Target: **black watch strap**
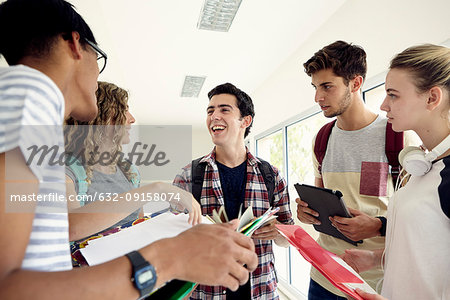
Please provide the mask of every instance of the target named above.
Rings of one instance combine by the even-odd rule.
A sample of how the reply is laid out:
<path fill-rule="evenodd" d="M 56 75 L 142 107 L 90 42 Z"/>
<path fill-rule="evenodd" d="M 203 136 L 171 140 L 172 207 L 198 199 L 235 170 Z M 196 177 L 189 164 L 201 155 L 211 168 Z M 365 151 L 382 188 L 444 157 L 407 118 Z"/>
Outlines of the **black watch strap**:
<path fill-rule="evenodd" d="M 149 264 L 144 258 L 138 251 L 133 251 L 125 255 L 129 258 L 133 268 L 133 272 Z"/>
<path fill-rule="evenodd" d="M 382 223 L 379 231 L 381 236 L 386 236 L 386 233 L 387 221 L 386 217 L 382 216 L 377 216 L 376 218 L 380 219 L 381 223 Z"/>
<path fill-rule="evenodd" d="M 125 255 L 130 261 L 132 265 L 132 274 L 131 279 L 134 285 L 139 292 L 141 298 L 149 295 L 152 291 L 155 285 L 156 281 L 156 272 L 153 266 L 137 251 L 133 251 Z M 141 279 L 140 275 L 147 272 L 151 273 L 149 280 L 141 282 L 137 282 Z"/>

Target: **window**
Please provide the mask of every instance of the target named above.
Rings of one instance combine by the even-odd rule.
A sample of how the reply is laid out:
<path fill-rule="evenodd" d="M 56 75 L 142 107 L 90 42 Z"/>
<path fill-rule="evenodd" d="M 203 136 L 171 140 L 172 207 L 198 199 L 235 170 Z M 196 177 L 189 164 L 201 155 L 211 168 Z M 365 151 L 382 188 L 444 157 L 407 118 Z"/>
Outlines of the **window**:
<path fill-rule="evenodd" d="M 363 92 L 363 98 L 366 104 L 370 109 L 372 111 L 382 116 L 385 116 L 385 112 L 380 109 L 380 107 L 386 96 L 385 85 L 386 84 L 382 83 L 378 85 Z"/>
<path fill-rule="evenodd" d="M 260 139 L 256 140 L 256 149 L 257 156 L 269 162 L 280 170 L 280 172 L 284 177 L 284 161 L 283 134 L 282 130 L 278 130 Z M 275 266 L 277 273 L 278 278 L 288 283 L 289 277 L 289 265 L 288 254 L 287 249 L 280 247 L 274 246 Z"/>
<path fill-rule="evenodd" d="M 280 170 L 280 174 L 281 173 L 283 177 L 285 173 L 284 171 L 283 142 L 283 135 L 282 130 L 279 130 L 267 136 L 256 141 L 257 152 L 257 156 L 269 162 Z"/>
<path fill-rule="evenodd" d="M 291 210 L 296 220 L 296 206 L 295 199 L 298 195 L 294 187 L 294 183 L 302 183 L 314 185 L 314 173 L 312 163 L 312 143 L 313 139 L 321 127 L 330 120 L 325 118 L 321 113 L 317 114 L 286 127 L 287 135 L 287 153 L 288 179 L 289 193 L 291 201 Z M 300 254 L 295 248 L 291 247 L 290 252 L 290 267 L 291 277 L 289 283 L 297 290 L 306 296 L 308 292 L 309 282 L 309 275 L 311 266 Z M 310 225 L 301 223 L 297 220 L 296 224 L 300 225 L 304 229 L 316 240 L 318 237 L 318 232 Z"/>
<path fill-rule="evenodd" d="M 314 184 L 314 174 L 312 164 L 312 141 L 317 132 L 325 123 L 331 121 L 327 119 L 316 109 L 299 116 L 296 120 L 288 121 L 270 132 L 262 135 L 256 138 L 256 155 L 259 157 L 268 161 L 279 169 L 282 175 L 287 181 L 291 202 L 291 209 L 294 219 L 296 219 L 296 205 L 295 200 L 298 196 L 293 185 L 298 182 L 310 184 Z M 304 260 L 294 247 L 284 248 L 274 245 L 275 265 L 278 277 L 280 281 L 290 286 L 290 291 L 302 296 L 307 297 L 309 282 L 310 264 Z M 313 238 L 317 238 L 318 234 L 311 225 L 306 225 L 296 221 L 296 223 L 304 228 Z"/>
<path fill-rule="evenodd" d="M 287 164 L 289 168 L 289 186 L 293 188 L 294 183 L 300 182 L 308 184 L 314 184 L 314 174 L 312 166 L 312 142 L 314 137 L 318 131 L 328 120 L 319 113 L 286 127 L 287 131 L 287 149 L 288 157 Z"/>

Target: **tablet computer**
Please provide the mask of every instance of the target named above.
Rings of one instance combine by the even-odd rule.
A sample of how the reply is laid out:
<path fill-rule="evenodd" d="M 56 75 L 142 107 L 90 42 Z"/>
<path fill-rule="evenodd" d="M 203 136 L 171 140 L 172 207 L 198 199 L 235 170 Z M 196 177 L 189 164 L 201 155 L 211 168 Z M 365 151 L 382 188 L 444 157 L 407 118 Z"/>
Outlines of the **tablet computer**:
<path fill-rule="evenodd" d="M 352 217 L 348 211 L 342 198 L 342 194 L 340 191 L 317 187 L 298 183 L 294 185 L 301 200 L 307 203 L 309 208 L 319 213 L 319 217 L 316 218 L 322 223 L 319 225 L 313 225 L 316 230 L 325 234 L 327 234 L 343 240 L 356 246 L 358 243 L 362 243 L 362 241 L 358 241 L 356 242 L 351 240 L 345 236 L 334 227 L 328 217 L 340 216 L 341 217 Z"/>

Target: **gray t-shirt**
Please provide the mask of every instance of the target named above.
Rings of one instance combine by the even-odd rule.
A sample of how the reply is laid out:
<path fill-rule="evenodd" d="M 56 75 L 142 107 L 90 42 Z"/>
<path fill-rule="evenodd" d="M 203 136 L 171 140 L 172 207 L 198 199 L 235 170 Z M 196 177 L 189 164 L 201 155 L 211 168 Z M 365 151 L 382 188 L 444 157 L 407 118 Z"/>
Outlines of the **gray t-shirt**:
<path fill-rule="evenodd" d="M 130 191 L 134 188 L 133 184 L 128 180 L 120 168 L 117 167 L 115 173 L 111 174 L 107 174 L 94 170 L 92 175 L 91 182 L 89 186 L 87 191 L 87 195 L 91 195 L 94 198 L 94 194 L 104 193 L 119 194 Z M 128 216 L 117 223 L 108 228 L 109 229 L 120 226 L 138 218 L 140 210 L 137 210 Z M 70 168 L 66 168 L 66 174 L 71 178 L 74 183 L 76 192 L 78 193 L 78 182 L 74 173 Z M 89 202 L 86 203 L 88 206 Z M 95 201 L 97 199 L 93 199 Z"/>
<path fill-rule="evenodd" d="M 333 127 L 332 132 L 329 138 L 327 149 L 333 149 L 333 151 L 327 151 L 323 160 L 323 172 L 352 172 L 361 173 L 361 161 L 378 162 L 388 162 L 385 152 L 385 139 L 387 119 L 378 116 L 372 123 L 362 129 L 351 131 L 342 130 L 336 126 Z"/>

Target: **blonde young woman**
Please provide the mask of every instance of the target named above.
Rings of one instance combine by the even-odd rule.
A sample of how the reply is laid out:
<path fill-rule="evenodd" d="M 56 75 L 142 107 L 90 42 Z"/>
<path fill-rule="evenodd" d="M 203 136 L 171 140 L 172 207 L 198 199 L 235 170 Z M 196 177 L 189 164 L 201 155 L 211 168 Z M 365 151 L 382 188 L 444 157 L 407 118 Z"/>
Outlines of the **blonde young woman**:
<path fill-rule="evenodd" d="M 79 122 L 71 118 L 66 120 L 65 135 L 66 153 L 70 154 L 66 170 L 66 176 L 69 211 L 69 237 L 71 241 L 83 239 L 91 235 L 107 229 L 119 228 L 123 225 L 129 224 L 143 215 L 141 207 L 146 202 L 125 202 L 121 203 L 105 201 L 106 196 L 112 198 L 117 195 L 116 199 L 126 199 L 121 194 L 129 192 L 134 193 L 180 193 L 180 205 L 188 210 L 190 215 L 189 222 L 193 224 L 199 223 L 201 214 L 200 207 L 191 194 L 166 183 L 154 183 L 139 187 L 139 176 L 137 168 L 131 163 L 118 154 L 122 149 L 122 145 L 130 142 L 129 131 L 131 125 L 136 121 L 128 109 L 128 92 L 111 83 L 98 82 L 97 98 L 98 114 L 96 118 L 89 122 Z M 101 155 L 107 156 L 111 159 L 101 159 Z"/>
<path fill-rule="evenodd" d="M 450 161 L 450 48 L 426 44 L 409 48 L 399 54 L 391 61 L 390 70 L 386 78 L 386 89 L 387 95 L 380 109 L 385 111 L 395 131 L 415 130 L 423 142 L 423 149 L 406 149 L 399 155 L 399 159 L 406 171 L 411 175 L 406 185 L 397 191 L 389 203 L 387 222 L 386 249 L 374 251 L 347 250 L 343 258 L 360 273 L 377 265 L 383 261 L 385 269 L 383 285 L 381 296 L 359 292 L 364 299 L 421 299 L 450 299 Z"/>

